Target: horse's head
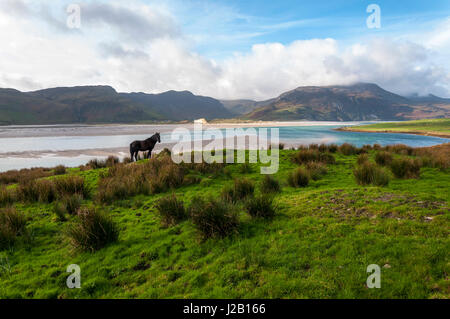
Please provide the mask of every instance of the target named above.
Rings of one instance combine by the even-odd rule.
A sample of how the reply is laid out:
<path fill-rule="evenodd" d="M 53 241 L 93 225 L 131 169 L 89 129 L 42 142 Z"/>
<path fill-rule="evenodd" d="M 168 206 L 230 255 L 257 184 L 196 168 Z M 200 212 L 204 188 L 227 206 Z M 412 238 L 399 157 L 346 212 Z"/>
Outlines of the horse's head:
<path fill-rule="evenodd" d="M 157 139 L 158 143 L 161 143 L 160 134 L 161 133 L 156 133 L 155 135 Z"/>

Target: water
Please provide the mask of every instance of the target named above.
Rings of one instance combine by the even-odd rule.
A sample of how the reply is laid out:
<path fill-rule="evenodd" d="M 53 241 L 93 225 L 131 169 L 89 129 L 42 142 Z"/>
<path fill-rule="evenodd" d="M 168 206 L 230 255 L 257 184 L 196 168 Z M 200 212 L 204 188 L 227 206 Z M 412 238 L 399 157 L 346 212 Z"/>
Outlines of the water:
<path fill-rule="evenodd" d="M 110 155 L 127 156 L 129 143 L 135 140 L 142 140 L 147 138 L 157 131 L 161 133 L 162 142 L 157 148 L 170 147 L 175 141 L 171 139 L 171 131 L 178 127 L 185 127 L 192 130 L 194 125 L 129 125 L 89 126 L 77 125 L 33 126 L 22 126 L 0 127 L 0 171 L 34 167 L 51 167 L 61 164 L 68 166 L 77 166 L 85 163 L 93 158 L 101 158 Z M 347 125 L 353 125 L 362 123 L 310 122 L 299 122 L 295 123 L 279 123 L 272 126 L 279 129 L 280 141 L 289 145 L 332 143 L 338 144 L 349 143 L 359 146 L 366 144 L 378 144 L 382 145 L 397 144 L 404 144 L 415 147 L 431 146 L 450 142 L 450 139 L 417 135 L 393 133 L 372 133 L 336 131 L 333 129 Z M 256 125 L 256 131 L 263 126 Z M 221 129 L 225 137 L 225 129 L 221 128 Z"/>

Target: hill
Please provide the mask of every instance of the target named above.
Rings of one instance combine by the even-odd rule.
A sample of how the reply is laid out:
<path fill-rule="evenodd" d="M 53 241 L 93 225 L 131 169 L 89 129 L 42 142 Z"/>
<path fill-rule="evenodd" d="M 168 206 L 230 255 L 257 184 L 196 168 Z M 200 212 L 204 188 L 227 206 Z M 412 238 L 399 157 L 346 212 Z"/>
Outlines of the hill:
<path fill-rule="evenodd" d="M 232 117 L 232 115 L 219 101 L 209 97 L 197 96 L 188 91 L 181 92 L 171 91 L 159 94 L 131 93 L 118 93 L 110 86 L 81 86 L 79 87 L 61 87 L 29 92 L 22 92 L 12 89 L 0 89 L 0 124 L 6 125 L 17 124 L 57 124 L 80 123 L 132 123 L 150 121 L 168 121 L 191 120 L 201 117 L 209 119 Z"/>
<path fill-rule="evenodd" d="M 288 92 L 284 93 L 270 103 L 254 110 L 243 116 L 247 119 L 258 120 L 309 120 L 340 121 L 383 120 L 397 120 L 427 118 L 450 117 L 450 101 L 443 99 L 429 99 L 425 101 L 418 99 L 410 99 L 387 91 L 375 84 L 369 83 L 358 83 L 350 86 L 333 86 L 317 87 L 313 86 L 301 87 Z"/>

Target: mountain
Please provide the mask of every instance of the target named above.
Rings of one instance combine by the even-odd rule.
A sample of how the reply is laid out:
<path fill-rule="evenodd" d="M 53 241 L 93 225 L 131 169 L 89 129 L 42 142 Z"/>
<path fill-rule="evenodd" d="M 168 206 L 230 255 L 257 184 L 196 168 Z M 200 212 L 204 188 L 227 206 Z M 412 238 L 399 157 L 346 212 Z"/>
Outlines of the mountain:
<path fill-rule="evenodd" d="M 132 123 L 148 121 L 168 121 L 191 120 L 198 118 L 214 119 L 232 117 L 232 113 L 227 110 L 219 101 L 209 97 L 197 96 L 188 91 L 181 92 L 171 91 L 159 94 L 131 93 L 118 93 L 110 86 L 82 86 L 78 87 L 61 87 L 29 92 L 22 92 L 12 89 L 0 89 L 0 124 L 56 124 L 79 123 Z"/>
<path fill-rule="evenodd" d="M 220 100 L 221 103 L 232 113 L 236 115 L 240 115 L 248 113 L 258 108 L 269 104 L 273 102 L 276 99 L 271 99 L 266 101 L 262 101 L 258 102 L 259 101 L 240 99 L 242 100 Z"/>
<path fill-rule="evenodd" d="M 439 103 L 432 101 L 428 103 L 407 98 L 387 91 L 375 84 L 369 83 L 358 83 L 353 85 L 343 86 L 330 86 L 318 87 L 314 86 L 300 87 L 291 91 L 284 93 L 267 105 L 257 108 L 242 117 L 253 120 L 303 120 L 326 121 L 350 121 L 373 120 L 399 120 L 440 117 L 450 117 L 450 103 L 444 101 L 447 99 L 441 99 Z"/>

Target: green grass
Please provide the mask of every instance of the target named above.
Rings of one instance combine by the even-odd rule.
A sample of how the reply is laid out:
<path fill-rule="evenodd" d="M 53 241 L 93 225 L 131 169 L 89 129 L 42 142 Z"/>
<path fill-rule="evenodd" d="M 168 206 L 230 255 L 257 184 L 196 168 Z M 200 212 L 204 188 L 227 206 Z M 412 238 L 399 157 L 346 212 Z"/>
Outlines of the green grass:
<path fill-rule="evenodd" d="M 444 119 L 439 119 L 421 120 L 400 122 L 390 123 L 379 123 L 367 125 L 347 127 L 343 128 L 346 130 L 353 131 L 382 132 L 388 132 L 411 133 L 418 134 L 433 135 L 445 137 L 450 137 L 450 121 L 449 117 Z"/>
<path fill-rule="evenodd" d="M 252 218 L 245 211 L 243 203 L 237 203 L 240 224 L 238 233 L 227 237 L 203 240 L 189 219 L 169 227 L 163 224 L 155 206 L 158 200 L 172 194 L 172 190 L 160 194 L 147 196 L 141 195 L 101 207 L 90 199 L 82 201 L 84 205 L 97 205 L 108 213 L 119 228 L 119 240 L 93 253 L 74 251 L 63 233 L 76 216 L 67 215 L 68 221 L 60 222 L 53 212 L 53 204 L 16 204 L 17 209 L 27 217 L 27 239 L 21 239 L 11 248 L 0 251 L 0 298 L 446 298 L 450 297 L 448 277 L 450 270 L 449 252 L 450 248 L 449 230 L 450 172 L 432 168 L 422 168 L 419 179 L 392 179 L 387 187 L 358 186 L 353 175 L 358 155 L 345 156 L 339 153 L 335 154 L 336 164 L 328 164 L 328 172 L 318 180 L 313 180 L 304 188 L 292 188 L 286 182 L 288 174 L 299 166 L 290 159 L 297 151 L 283 150 L 280 154 L 280 170 L 274 177 L 282 183 L 282 191 L 274 196 L 275 217 L 269 220 Z M 218 198 L 224 186 L 232 183 L 235 178 L 247 178 L 256 184 L 256 195 L 260 194 L 260 185 L 264 176 L 259 174 L 259 164 L 250 164 L 249 173 L 243 173 L 238 164 L 228 166 L 231 176 L 222 174 L 212 179 L 209 173 L 201 176 L 207 183 L 184 186 L 173 191 L 188 207 L 195 196 Z M 377 264 L 381 267 L 381 289 L 369 289 L 365 286 L 368 275 L 365 270 L 369 264 Z M 108 169 L 81 171 L 69 168 L 68 173 L 83 176 L 94 193 L 100 176 Z M 66 267 L 71 264 L 78 264 L 81 268 L 81 289 L 68 289 Z M 370 151 L 369 160 L 374 161 L 375 152 Z"/>

